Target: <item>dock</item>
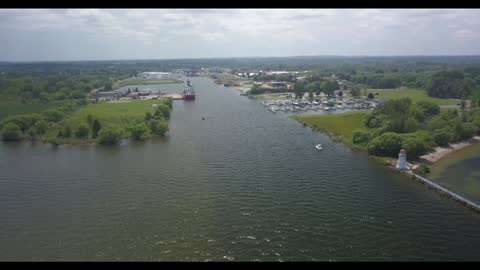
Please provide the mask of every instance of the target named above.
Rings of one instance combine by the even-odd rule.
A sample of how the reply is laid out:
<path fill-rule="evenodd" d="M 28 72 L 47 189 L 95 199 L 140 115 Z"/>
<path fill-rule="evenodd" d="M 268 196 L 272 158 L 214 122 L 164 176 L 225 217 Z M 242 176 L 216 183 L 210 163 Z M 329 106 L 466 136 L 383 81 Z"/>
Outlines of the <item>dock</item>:
<path fill-rule="evenodd" d="M 440 192 L 447 195 L 451 198 L 461 203 L 467 207 L 475 211 L 480 213 L 480 205 L 465 198 L 460 195 L 457 194 L 423 177 L 410 171 L 405 171 L 410 174 L 411 174 L 416 177 L 419 181 L 434 189 L 435 189 Z"/>
<path fill-rule="evenodd" d="M 167 94 L 163 94 L 160 96 L 165 97 L 170 97 L 174 99 L 172 100 L 183 100 L 183 96 L 180 94 L 173 93 L 169 93 Z"/>

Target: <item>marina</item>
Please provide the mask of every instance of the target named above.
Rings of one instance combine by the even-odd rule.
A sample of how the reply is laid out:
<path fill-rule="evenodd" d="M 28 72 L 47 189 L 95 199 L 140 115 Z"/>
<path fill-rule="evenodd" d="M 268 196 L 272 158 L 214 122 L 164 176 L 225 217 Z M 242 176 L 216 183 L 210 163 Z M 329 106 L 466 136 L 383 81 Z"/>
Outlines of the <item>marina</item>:
<path fill-rule="evenodd" d="M 382 101 L 380 100 L 352 99 L 338 99 L 332 98 L 334 99 L 314 100 L 296 99 L 282 100 L 277 100 L 263 101 L 260 103 L 273 113 L 279 112 L 291 112 L 296 113 L 296 112 L 319 111 L 332 111 L 355 110 L 367 110 L 376 108 Z"/>

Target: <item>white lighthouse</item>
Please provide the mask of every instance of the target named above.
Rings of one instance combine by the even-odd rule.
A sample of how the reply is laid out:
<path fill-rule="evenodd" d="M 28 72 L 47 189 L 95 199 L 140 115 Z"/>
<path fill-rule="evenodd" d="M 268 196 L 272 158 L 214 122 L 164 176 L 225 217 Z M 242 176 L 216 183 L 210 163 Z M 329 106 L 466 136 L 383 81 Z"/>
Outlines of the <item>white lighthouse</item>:
<path fill-rule="evenodd" d="M 396 167 L 397 168 L 401 170 L 405 170 L 407 169 L 406 164 L 406 151 L 403 149 L 401 149 L 399 155 Z"/>

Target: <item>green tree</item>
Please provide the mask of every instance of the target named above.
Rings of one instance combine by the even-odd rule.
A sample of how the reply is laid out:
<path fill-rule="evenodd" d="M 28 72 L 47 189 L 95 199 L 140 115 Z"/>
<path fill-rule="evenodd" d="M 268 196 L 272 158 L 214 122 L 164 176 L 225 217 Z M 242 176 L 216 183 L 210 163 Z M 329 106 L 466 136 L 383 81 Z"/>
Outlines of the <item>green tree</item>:
<path fill-rule="evenodd" d="M 313 100 L 314 96 L 314 94 L 313 89 L 309 89 L 309 99 L 312 100 Z"/>
<path fill-rule="evenodd" d="M 97 138 L 98 143 L 105 145 L 114 145 L 118 143 L 119 143 L 122 138 L 123 133 L 120 129 L 116 128 L 106 127 L 101 129 L 98 135 L 98 140 Z"/>
<path fill-rule="evenodd" d="M 367 144 L 370 140 L 370 136 L 369 133 L 363 130 L 355 130 L 353 133 L 352 142 L 355 144 L 359 144 L 363 145 Z"/>
<path fill-rule="evenodd" d="M 15 141 L 20 140 L 22 136 L 22 132 L 18 125 L 17 125 L 13 123 L 9 123 L 4 126 L 3 127 L 1 132 L 2 136 L 2 140 L 7 141 Z"/>
<path fill-rule="evenodd" d="M 75 136 L 78 138 L 87 138 L 89 133 L 89 129 L 86 125 L 82 124 L 80 124 L 77 128 L 75 132 Z"/>
<path fill-rule="evenodd" d="M 48 123 L 46 121 L 42 120 L 36 122 L 34 126 L 35 132 L 37 135 L 41 135 L 45 134 L 45 133 L 48 129 Z"/>
<path fill-rule="evenodd" d="M 104 86 L 104 90 L 107 91 L 112 91 L 113 89 L 113 85 L 111 81 L 108 81 Z"/>
<path fill-rule="evenodd" d="M 460 104 L 461 109 L 464 113 L 466 106 L 466 100 L 463 98 L 462 97 Z"/>
<path fill-rule="evenodd" d="M 305 82 L 296 82 L 294 88 L 295 98 L 302 98 L 306 91 L 306 87 Z"/>
<path fill-rule="evenodd" d="M 401 136 L 396 133 L 388 132 L 372 139 L 367 145 L 367 149 L 370 154 L 381 156 L 385 156 L 396 157 L 402 147 L 403 140 Z"/>
<path fill-rule="evenodd" d="M 407 158 L 411 160 L 415 159 L 420 156 L 427 153 L 431 149 L 428 144 L 428 143 L 422 140 L 422 138 L 414 137 L 408 137 L 403 139 L 402 148 L 406 149 L 408 153 Z"/>
<path fill-rule="evenodd" d="M 358 98 L 361 94 L 361 92 L 359 88 L 357 87 L 352 87 L 352 89 L 350 89 L 350 95 L 355 98 Z"/>
<path fill-rule="evenodd" d="M 63 115 L 59 110 L 55 110 L 51 109 L 53 110 L 48 110 L 42 113 L 42 114 L 46 121 L 51 122 L 58 122 L 63 119 Z"/>
<path fill-rule="evenodd" d="M 323 91 L 326 95 L 331 96 L 334 94 L 334 91 L 339 89 L 339 85 L 337 81 L 325 81 L 322 83 L 322 87 L 321 87 Z"/>
<path fill-rule="evenodd" d="M 468 139 L 474 136 L 477 130 L 476 126 L 474 124 L 470 123 L 463 123 L 459 132 L 459 135 L 460 139 Z"/>
<path fill-rule="evenodd" d="M 431 79 L 427 86 L 427 94 L 430 96 L 444 98 L 461 98 L 465 96 L 469 96 L 471 94 L 474 87 L 474 82 L 469 79 L 465 79 L 463 71 L 457 70 L 451 70 L 449 71 L 441 71 L 436 73 L 432 75 Z"/>
<path fill-rule="evenodd" d="M 98 136 L 98 134 L 102 127 L 101 126 L 100 122 L 96 119 L 93 121 L 92 128 L 92 138 L 97 138 Z"/>
<path fill-rule="evenodd" d="M 87 116 L 87 123 L 91 126 L 93 123 L 94 119 L 93 115 L 89 114 Z"/>
<path fill-rule="evenodd" d="M 406 119 L 403 127 L 402 132 L 407 133 L 414 132 L 416 131 L 418 127 L 418 123 L 417 122 L 414 118 L 410 117 L 411 118 Z"/>
<path fill-rule="evenodd" d="M 453 137 L 452 133 L 447 129 L 449 128 L 445 128 L 435 131 L 433 134 L 433 138 L 436 144 L 440 146 L 447 146 L 452 141 Z"/>
<path fill-rule="evenodd" d="M 80 90 L 75 90 L 70 93 L 71 98 L 75 99 L 79 99 L 87 97 L 86 96 L 86 94 Z"/>
<path fill-rule="evenodd" d="M 13 123 L 18 126 L 21 130 L 22 133 L 24 133 L 38 121 L 42 119 L 42 117 L 38 114 L 26 114 L 24 115 L 20 115 L 10 116 L 6 118 L 0 122 L 0 129 L 5 125 L 9 123 Z"/>
<path fill-rule="evenodd" d="M 164 136 L 165 134 L 168 130 L 168 125 L 165 121 L 157 120 L 151 120 L 148 124 L 150 129 L 153 134 L 161 136 Z"/>
<path fill-rule="evenodd" d="M 171 111 L 173 108 L 173 98 L 169 97 L 165 99 L 164 98 L 164 102 L 170 109 Z"/>
<path fill-rule="evenodd" d="M 152 112 L 146 112 L 145 115 L 144 119 L 146 123 L 147 122 L 150 121 L 153 117 L 151 113 Z"/>
<path fill-rule="evenodd" d="M 436 115 L 440 113 L 440 106 L 437 104 L 433 102 L 427 101 L 418 101 L 416 104 L 417 107 L 422 110 L 425 115 L 427 116 L 431 116 Z"/>
<path fill-rule="evenodd" d="M 137 123 L 128 127 L 128 129 L 127 129 L 130 134 L 130 137 L 134 140 L 145 140 L 149 138 L 150 136 L 150 131 L 148 127 L 145 123 Z"/>
<path fill-rule="evenodd" d="M 163 118 L 168 120 L 170 117 L 170 109 L 167 105 L 163 104 L 159 104 L 156 109 L 155 114 L 155 116 L 163 116 Z"/>
<path fill-rule="evenodd" d="M 68 138 L 70 137 L 72 133 L 71 128 L 69 125 L 66 125 L 63 130 L 62 135 L 62 137 Z"/>

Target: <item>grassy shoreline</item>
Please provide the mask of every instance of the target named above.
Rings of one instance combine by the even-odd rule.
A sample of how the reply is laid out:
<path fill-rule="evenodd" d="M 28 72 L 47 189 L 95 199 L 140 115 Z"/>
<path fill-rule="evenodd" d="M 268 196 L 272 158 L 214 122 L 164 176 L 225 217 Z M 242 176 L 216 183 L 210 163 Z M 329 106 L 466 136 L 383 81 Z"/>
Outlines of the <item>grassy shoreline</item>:
<path fill-rule="evenodd" d="M 363 120 L 368 111 L 355 111 L 336 114 L 327 114 L 295 115 L 288 117 L 310 127 L 315 131 L 319 131 L 329 136 L 333 141 L 343 143 L 353 149 L 367 151 L 366 147 L 352 142 L 352 135 L 355 130 L 367 130 L 363 124 Z M 421 157 L 417 160 L 408 164 L 415 165 L 425 164 L 430 166 L 437 163 L 441 159 L 450 155 L 458 150 L 470 147 L 477 144 L 480 139 L 479 135 L 469 140 L 469 143 L 462 142 L 454 144 L 448 147 L 438 147 L 431 152 Z M 394 167 L 396 160 L 396 158 L 371 155 L 368 157 L 385 166 Z M 426 160 L 425 157 L 430 156 L 436 156 L 441 154 L 441 158 Z M 440 153 L 438 149 L 447 149 L 450 151 L 444 151 Z"/>
<path fill-rule="evenodd" d="M 289 117 L 294 119 L 305 125 L 312 127 L 312 129 L 320 131 L 328 135 L 333 140 L 337 142 L 341 142 L 355 148 L 365 150 L 362 146 L 353 144 L 352 139 L 353 131 L 358 129 L 367 130 L 362 122 L 368 111 L 364 110 L 357 111 L 334 114 L 322 114 L 300 115 L 294 115 Z"/>
<path fill-rule="evenodd" d="M 64 111 L 62 117 L 55 120 L 48 120 L 42 114 L 22 116 L 18 118 L 13 118 L 4 123 L 4 125 L 17 126 L 18 132 L 9 134 L 17 134 L 11 139 L 5 139 L 2 133 L 2 140 L 11 141 L 25 140 L 56 144 L 57 145 L 62 144 L 80 145 L 85 144 L 109 144 L 102 141 L 106 138 L 115 138 L 116 141 L 129 138 L 136 140 L 143 140 L 152 136 L 163 136 L 168 130 L 168 122 L 172 109 L 171 98 L 162 98 L 158 100 L 132 100 L 128 102 L 116 103 L 107 102 L 91 103 L 76 109 L 69 111 Z M 38 131 L 37 123 L 43 123 L 42 131 Z M 28 121 L 35 121 L 30 126 L 24 127 Z M 145 117 L 148 112 L 150 117 Z M 102 138 L 102 130 L 105 134 Z M 57 113 L 62 114 L 59 110 Z M 23 126 L 22 130 L 18 129 Z"/>
<path fill-rule="evenodd" d="M 183 81 L 175 79 L 156 79 L 152 80 L 150 79 L 146 80 L 140 79 L 128 79 L 130 80 L 125 80 L 114 83 L 112 87 L 113 89 L 117 89 L 125 86 L 144 85 L 165 84 L 183 83 Z"/>

